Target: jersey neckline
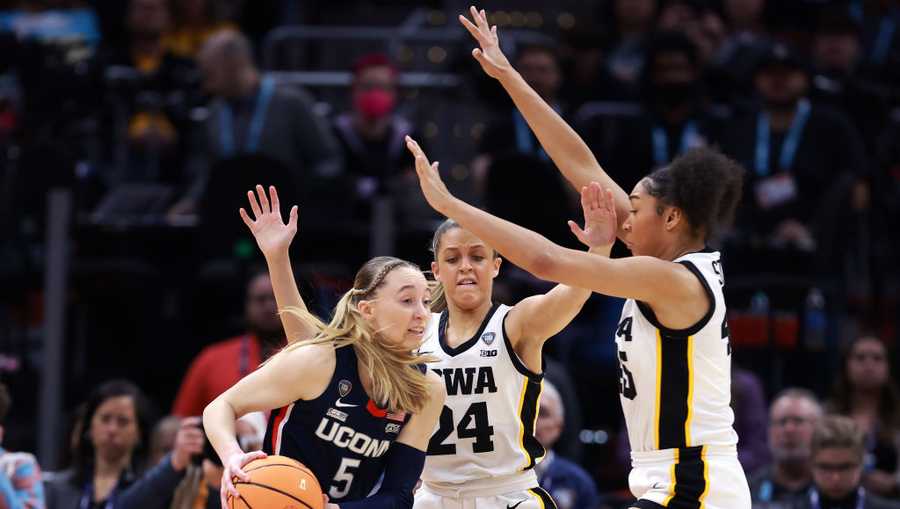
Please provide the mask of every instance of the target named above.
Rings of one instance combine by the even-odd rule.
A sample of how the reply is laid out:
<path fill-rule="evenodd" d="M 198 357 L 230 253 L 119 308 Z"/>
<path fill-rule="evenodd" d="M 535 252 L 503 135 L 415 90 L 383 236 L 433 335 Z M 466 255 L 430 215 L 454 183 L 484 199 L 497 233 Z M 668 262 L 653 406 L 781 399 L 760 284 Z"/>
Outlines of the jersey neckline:
<path fill-rule="evenodd" d="M 441 348 L 446 354 L 452 357 L 465 352 L 477 343 L 498 307 L 499 303 L 493 303 L 479 327 L 476 333 L 470 338 L 456 347 L 451 347 L 447 344 L 446 331 L 449 320 L 449 311 L 445 309 L 441 314 L 438 329 L 438 341 Z"/>

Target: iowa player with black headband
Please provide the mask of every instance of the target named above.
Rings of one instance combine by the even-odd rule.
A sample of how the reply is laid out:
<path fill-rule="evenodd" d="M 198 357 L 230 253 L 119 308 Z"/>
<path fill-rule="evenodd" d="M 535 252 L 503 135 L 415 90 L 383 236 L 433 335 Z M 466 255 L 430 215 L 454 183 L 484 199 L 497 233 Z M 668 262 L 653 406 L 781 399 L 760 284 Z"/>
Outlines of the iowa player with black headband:
<path fill-rule="evenodd" d="M 414 488 L 424 464 L 426 447 L 444 403 L 444 383 L 433 373 L 426 373 L 423 363 L 434 360 L 418 353 L 430 319 L 430 292 L 422 272 L 412 263 L 390 257 L 377 257 L 367 262 L 356 275 L 353 287 L 338 302 L 331 322 L 325 325 L 308 312 L 295 283 L 287 251 L 297 229 L 297 206 L 292 208 L 288 224 L 283 223 L 276 188 L 270 187 L 271 202 L 260 185 L 248 193 L 253 219 L 241 208 L 241 215 L 266 258 L 278 306 L 289 344 L 282 350 L 207 406 L 204 412 L 204 428 L 225 467 L 222 483 L 223 508 L 228 494 L 238 496 L 231 479 L 248 480 L 242 466 L 269 453 L 293 457 L 312 470 L 330 501 L 329 509 L 379 509 L 411 507 Z M 250 412 L 272 410 L 262 451 L 244 453 L 235 438 L 235 418 Z M 373 494 L 381 478 L 380 488 Z"/>
<path fill-rule="evenodd" d="M 751 501 L 746 479 L 737 458 L 731 397 L 731 359 L 723 288 L 724 277 L 719 253 L 707 248 L 707 242 L 730 221 L 741 195 L 744 169 L 715 150 L 693 150 L 643 178 L 628 195 L 603 170 L 582 139 L 524 81 L 501 52 L 495 27 L 489 26 L 484 12 L 471 8 L 472 22 L 460 15 L 460 20 L 480 46 L 472 52 L 484 71 L 503 86 L 553 162 L 574 187 L 594 196 L 594 203 L 614 203 L 619 236 L 635 256 L 618 260 L 591 256 L 557 246 L 537 234 L 479 211 L 450 196 L 426 161 L 416 162 L 422 188 L 432 205 L 495 247 L 506 258 L 543 279 L 582 286 L 604 294 L 628 299 L 615 334 L 620 367 L 621 400 L 632 450 L 633 469 L 628 479 L 632 493 L 639 499 L 632 506 L 641 509 L 664 507 L 704 507 L 710 509 L 750 509 Z"/>
<path fill-rule="evenodd" d="M 506 508 L 531 509 L 556 507 L 551 498 L 539 485 L 533 467 L 544 457 L 544 450 L 533 436 L 543 379 L 542 350 L 546 341 L 567 326 L 580 311 L 591 291 L 561 284 L 547 292 L 526 298 L 510 307 L 492 301 L 493 281 L 500 271 L 501 259 L 489 244 L 452 220 L 446 220 L 435 232 L 432 244 L 434 255 L 432 271 L 440 285 L 433 293 L 434 314 L 422 348 L 439 359 L 428 368 L 440 374 L 446 385 L 447 397 L 438 427 L 431 439 L 422 476 L 423 485 L 415 494 L 415 508 L 420 509 Z M 608 211 L 595 209 L 590 213 L 585 206 L 586 240 L 588 245 L 605 250 L 615 239 L 615 230 L 600 216 Z"/>

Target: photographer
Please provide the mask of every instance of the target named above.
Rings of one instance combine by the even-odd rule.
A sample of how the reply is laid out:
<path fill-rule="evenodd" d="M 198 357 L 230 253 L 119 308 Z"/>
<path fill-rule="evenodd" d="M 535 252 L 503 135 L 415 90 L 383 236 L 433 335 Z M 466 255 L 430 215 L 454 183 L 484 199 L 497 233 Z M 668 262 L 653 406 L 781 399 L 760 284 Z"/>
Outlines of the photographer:
<path fill-rule="evenodd" d="M 221 500 L 219 495 L 223 469 L 221 461 L 209 441 L 204 437 L 203 454 L 192 457 L 192 463 L 188 468 L 184 478 L 175 490 L 169 509 L 192 509 L 200 507 L 207 509 L 221 509 Z M 239 443 L 244 451 L 252 451 L 261 449 L 266 427 L 266 416 L 260 412 L 253 412 L 238 419 L 236 423 L 236 432 Z"/>

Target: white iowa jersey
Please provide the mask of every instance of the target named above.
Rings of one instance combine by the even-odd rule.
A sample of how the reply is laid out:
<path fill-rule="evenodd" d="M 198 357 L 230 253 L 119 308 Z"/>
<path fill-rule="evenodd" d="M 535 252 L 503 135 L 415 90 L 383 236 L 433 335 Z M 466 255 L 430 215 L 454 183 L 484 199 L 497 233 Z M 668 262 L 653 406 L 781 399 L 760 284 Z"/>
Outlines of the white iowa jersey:
<path fill-rule="evenodd" d="M 731 354 L 723 293 L 724 279 L 718 252 L 706 250 L 681 256 L 674 262 L 683 264 L 699 278 L 707 293 L 711 306 L 707 314 L 690 329 L 673 330 L 660 326 L 650 306 L 632 299 L 626 300 L 616 334 L 620 374 L 620 395 L 632 451 L 640 452 L 705 445 L 736 445 L 737 435 L 733 428 L 734 417 L 731 407 Z"/>
<path fill-rule="evenodd" d="M 544 450 L 533 436 L 542 384 L 543 375 L 529 372 L 514 352 L 504 330 L 504 320 L 511 307 L 494 304 L 475 336 L 453 349 L 446 344 L 447 312 L 433 314 L 422 350 L 433 354 L 441 360 L 427 366 L 445 380 L 447 397 L 437 428 L 430 441 L 422 480 L 433 483 L 460 483 L 473 480 L 514 474 L 532 468 L 544 455 Z"/>

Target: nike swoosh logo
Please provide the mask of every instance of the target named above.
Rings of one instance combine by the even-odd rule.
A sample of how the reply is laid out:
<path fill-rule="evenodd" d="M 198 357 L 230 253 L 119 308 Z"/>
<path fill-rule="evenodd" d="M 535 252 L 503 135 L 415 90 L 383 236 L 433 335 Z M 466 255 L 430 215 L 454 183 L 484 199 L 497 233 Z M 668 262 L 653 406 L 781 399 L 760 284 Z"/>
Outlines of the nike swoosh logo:
<path fill-rule="evenodd" d="M 525 499 L 517 502 L 516 504 L 512 505 L 507 504 L 507 509 L 514 509 L 527 500 L 529 499 Z"/>
<path fill-rule="evenodd" d="M 657 483 L 653 483 L 653 486 L 652 484 L 651 489 L 655 490 L 658 489 L 662 487 L 660 484 L 661 483 L 655 482 Z"/>
<path fill-rule="evenodd" d="M 343 403 L 341 402 L 341 398 L 340 398 L 336 400 L 335 405 L 340 408 L 357 407 L 359 406 L 356 404 L 349 404 Z"/>

